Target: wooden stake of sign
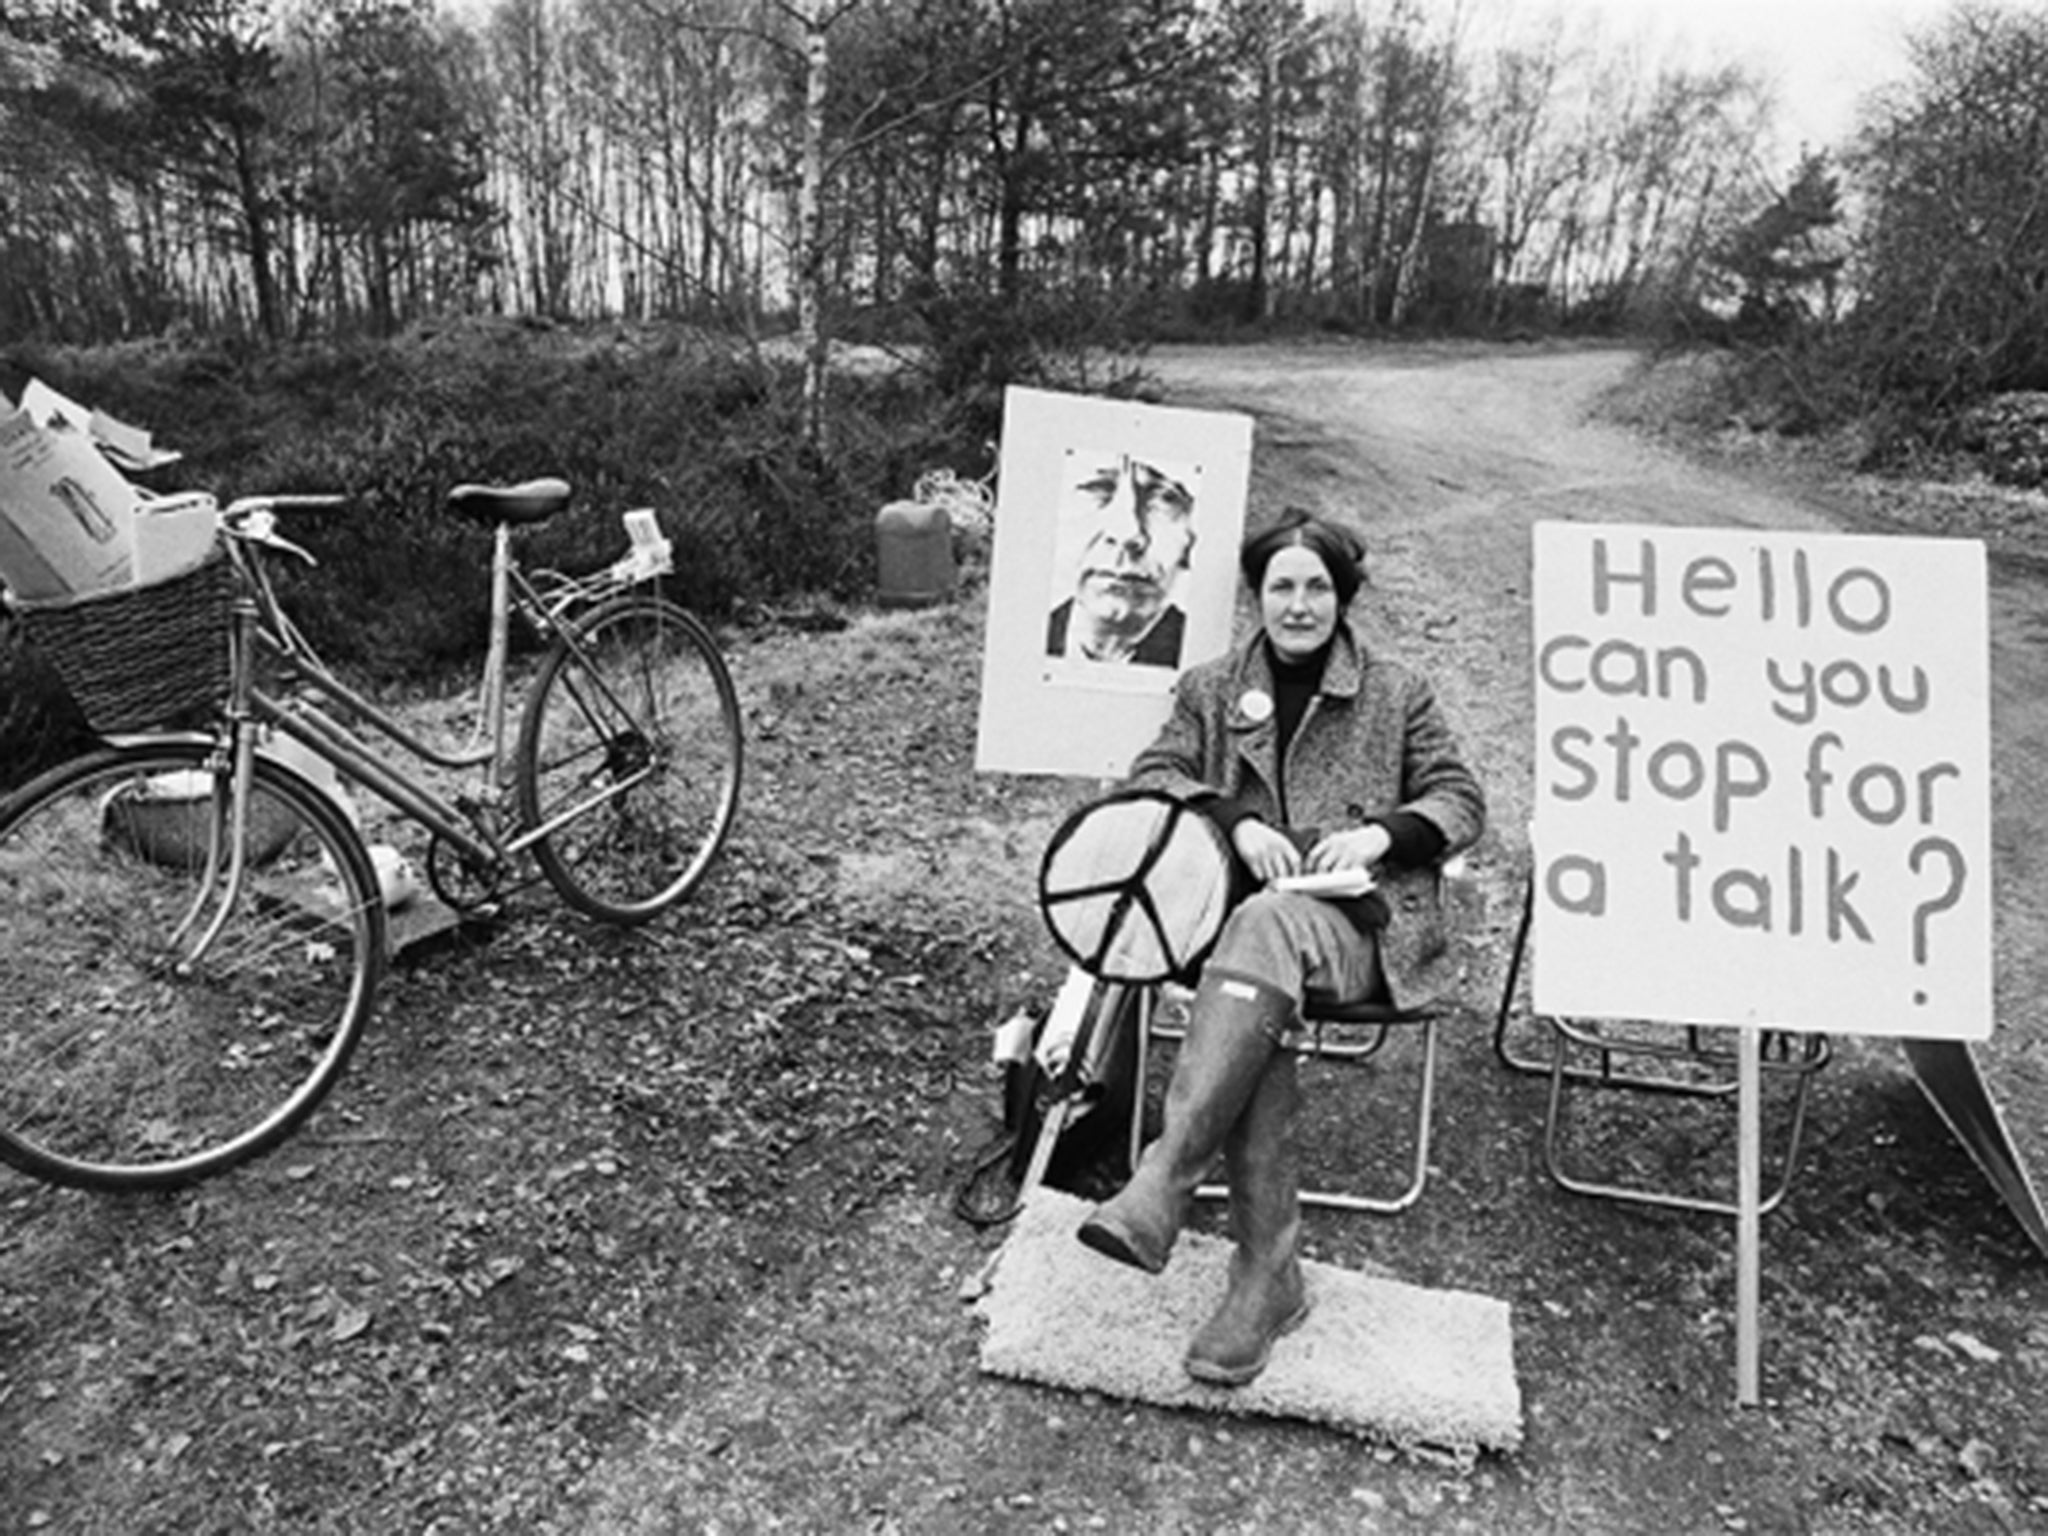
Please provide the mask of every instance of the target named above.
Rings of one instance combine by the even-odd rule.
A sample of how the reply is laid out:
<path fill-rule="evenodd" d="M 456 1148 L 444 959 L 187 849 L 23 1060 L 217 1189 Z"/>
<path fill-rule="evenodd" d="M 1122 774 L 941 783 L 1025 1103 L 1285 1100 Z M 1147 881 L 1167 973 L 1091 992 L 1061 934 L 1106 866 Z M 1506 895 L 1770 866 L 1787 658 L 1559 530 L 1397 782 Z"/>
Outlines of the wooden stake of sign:
<path fill-rule="evenodd" d="M 1736 1362 L 1737 1406 L 1754 1407 L 1760 1405 L 1759 1334 L 1760 1289 L 1761 1077 L 1761 1033 L 1755 1026 L 1740 1028 L 1738 1046 L 1738 1134 Z"/>

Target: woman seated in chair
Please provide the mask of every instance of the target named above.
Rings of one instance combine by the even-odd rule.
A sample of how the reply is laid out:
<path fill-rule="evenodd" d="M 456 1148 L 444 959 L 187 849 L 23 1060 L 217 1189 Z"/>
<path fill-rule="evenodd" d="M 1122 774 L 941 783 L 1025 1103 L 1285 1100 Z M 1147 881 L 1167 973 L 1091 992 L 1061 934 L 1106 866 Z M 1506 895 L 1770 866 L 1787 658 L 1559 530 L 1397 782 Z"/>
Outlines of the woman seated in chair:
<path fill-rule="evenodd" d="M 1364 647 L 1345 614 L 1363 579 L 1363 548 L 1350 533 L 1293 508 L 1242 546 L 1241 573 L 1258 600 L 1261 628 L 1224 657 L 1191 669 L 1178 681 L 1172 717 L 1131 768 L 1130 785 L 1163 791 L 1196 806 L 1223 830 L 1252 894 L 1235 906 L 1204 968 L 1164 1102 L 1163 1127 L 1124 1189 L 1093 1212 L 1078 1234 L 1091 1249 L 1154 1273 L 1164 1268 L 1193 1194 L 1220 1149 L 1225 1156 L 1234 1249 L 1223 1303 L 1193 1337 L 1184 1364 L 1196 1379 L 1236 1386 L 1263 1370 L 1275 1340 L 1305 1319 L 1309 1308 L 1297 1253 L 1299 1206 L 1291 1133 L 1298 1093 L 1293 1052 L 1279 1048 L 1298 1027 L 1304 997 L 1424 1004 L 1445 986 L 1449 969 L 1438 865 L 1481 834 L 1485 801 L 1429 686 L 1415 671 Z M 1373 870 L 1374 889 L 1349 901 L 1273 890 L 1269 883 L 1286 875 Z"/>

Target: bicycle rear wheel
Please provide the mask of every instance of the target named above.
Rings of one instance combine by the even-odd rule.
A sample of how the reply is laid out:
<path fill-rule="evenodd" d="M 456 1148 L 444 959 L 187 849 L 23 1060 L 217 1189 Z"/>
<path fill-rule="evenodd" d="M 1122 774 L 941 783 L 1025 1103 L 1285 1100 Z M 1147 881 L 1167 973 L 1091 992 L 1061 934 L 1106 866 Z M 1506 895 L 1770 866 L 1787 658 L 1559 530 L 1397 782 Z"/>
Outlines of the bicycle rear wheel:
<path fill-rule="evenodd" d="M 525 827 L 550 829 L 533 845 L 540 868 L 566 901 L 591 917 L 622 924 L 645 922 L 685 896 L 701 880 L 731 829 L 738 802 L 742 769 L 742 734 L 735 688 L 713 638 L 689 612 L 652 594 L 633 594 L 603 604 L 556 641 L 538 674 L 522 718 L 516 768 L 519 805 Z"/>
<path fill-rule="evenodd" d="M 90 1189 L 135 1190 L 177 1187 L 223 1171 L 271 1148 L 306 1120 L 342 1073 L 367 1021 L 384 962 L 385 920 L 376 878 L 360 837 L 328 796 L 293 772 L 259 757 L 248 815 L 249 862 L 233 907 L 223 911 L 231 773 L 214 765 L 210 743 L 165 741 L 100 751 L 54 768 L 0 807 L 0 1159 L 39 1179 Z"/>

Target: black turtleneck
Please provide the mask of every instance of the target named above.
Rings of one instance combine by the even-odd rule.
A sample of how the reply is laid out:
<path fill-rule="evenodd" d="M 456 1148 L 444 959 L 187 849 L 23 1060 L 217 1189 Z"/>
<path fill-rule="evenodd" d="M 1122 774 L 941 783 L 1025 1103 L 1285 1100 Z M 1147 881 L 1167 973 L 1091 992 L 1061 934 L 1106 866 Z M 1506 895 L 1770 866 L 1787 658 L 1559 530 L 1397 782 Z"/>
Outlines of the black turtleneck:
<path fill-rule="evenodd" d="M 1330 645 L 1326 644 L 1310 656 L 1298 659 L 1286 657 L 1273 648 L 1269 640 L 1266 650 L 1274 681 L 1278 760 L 1284 761 L 1286 752 L 1311 701 L 1319 691 L 1330 652 Z"/>
<path fill-rule="evenodd" d="M 1283 656 L 1266 642 L 1266 654 L 1274 682 L 1276 760 L 1284 765 L 1288 748 L 1321 685 L 1331 649 L 1328 643 L 1311 655 L 1297 660 Z M 1394 811 L 1365 818 L 1366 823 L 1377 822 L 1387 830 L 1391 844 L 1385 861 L 1399 867 L 1416 867 L 1430 863 L 1441 855 L 1446 840 L 1441 830 L 1427 818 L 1415 812 Z M 1234 827 L 1253 813 L 1239 801 L 1219 795 L 1199 807 L 1229 836 Z M 1315 828 L 1318 836 L 1337 829 Z"/>

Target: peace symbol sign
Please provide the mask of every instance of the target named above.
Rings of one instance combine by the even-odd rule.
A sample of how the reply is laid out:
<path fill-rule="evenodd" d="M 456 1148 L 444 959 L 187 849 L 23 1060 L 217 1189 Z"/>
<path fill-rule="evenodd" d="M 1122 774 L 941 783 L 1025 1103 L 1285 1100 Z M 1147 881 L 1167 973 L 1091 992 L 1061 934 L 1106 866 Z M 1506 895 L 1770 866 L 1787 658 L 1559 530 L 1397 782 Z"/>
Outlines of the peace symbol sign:
<path fill-rule="evenodd" d="M 1155 790 L 1128 790 L 1080 808 L 1053 834 L 1040 866 L 1040 909 L 1057 944 L 1084 970 L 1103 980 L 1144 984 L 1189 975 L 1213 947 L 1229 909 L 1232 860 L 1222 835 L 1211 821 L 1182 802 Z"/>

